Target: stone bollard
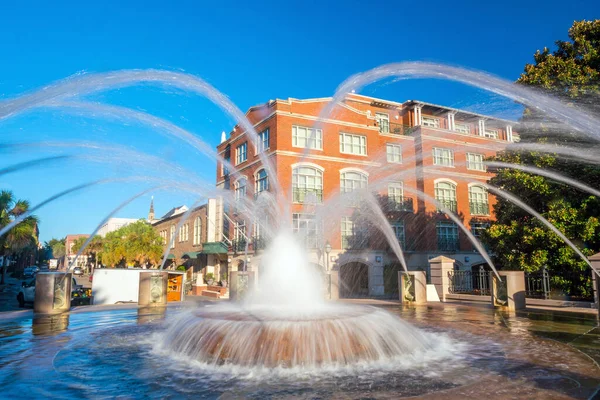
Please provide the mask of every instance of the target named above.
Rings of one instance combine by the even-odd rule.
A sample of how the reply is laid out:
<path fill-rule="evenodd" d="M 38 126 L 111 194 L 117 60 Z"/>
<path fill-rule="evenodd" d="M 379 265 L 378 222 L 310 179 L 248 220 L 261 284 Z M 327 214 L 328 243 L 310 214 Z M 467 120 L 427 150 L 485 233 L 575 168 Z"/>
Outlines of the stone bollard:
<path fill-rule="evenodd" d="M 399 271 L 398 274 L 399 296 L 400 302 L 403 304 L 427 304 L 427 292 L 426 273 L 423 271 L 411 271 L 407 272 Z"/>
<path fill-rule="evenodd" d="M 139 283 L 138 306 L 166 306 L 167 302 L 168 275 L 168 271 L 161 271 L 157 270 L 155 271 L 140 272 L 139 277 Z"/>
<path fill-rule="evenodd" d="M 501 283 L 498 279 L 492 272 L 491 277 L 491 299 L 493 307 L 501 307 L 511 311 L 526 309 L 525 277 L 523 271 L 499 271 L 499 274 L 502 279 Z"/>
<path fill-rule="evenodd" d="M 588 258 L 592 266 L 593 272 L 592 270 L 594 294 L 595 305 L 597 309 L 598 313 L 597 318 L 600 325 L 600 278 L 598 275 L 600 272 L 600 252 Z"/>
<path fill-rule="evenodd" d="M 330 271 L 329 274 L 329 299 L 332 300 L 339 300 L 339 271 Z"/>
<path fill-rule="evenodd" d="M 36 277 L 34 304 L 34 313 L 39 314 L 55 314 L 65 312 L 70 309 L 71 301 L 71 293 L 72 277 L 71 273 L 49 272 L 39 272 Z"/>
<path fill-rule="evenodd" d="M 446 297 L 449 293 L 450 283 L 449 272 L 454 271 L 454 266 L 455 260 L 444 256 L 439 256 L 429 260 L 430 266 L 431 282 L 435 287 L 439 297 L 442 302 L 444 302 L 448 299 Z"/>
<path fill-rule="evenodd" d="M 254 288 L 255 282 L 255 271 L 231 271 L 230 276 L 229 274 L 230 280 L 229 284 L 230 296 L 230 300 L 235 301 L 240 301 L 246 296 L 248 292 Z"/>

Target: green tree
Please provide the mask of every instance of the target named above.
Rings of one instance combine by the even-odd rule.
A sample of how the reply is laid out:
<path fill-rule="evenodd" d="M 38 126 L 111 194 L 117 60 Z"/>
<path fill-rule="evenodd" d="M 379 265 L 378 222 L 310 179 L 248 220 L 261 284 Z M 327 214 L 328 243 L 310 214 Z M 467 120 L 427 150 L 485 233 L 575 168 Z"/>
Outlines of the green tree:
<path fill-rule="evenodd" d="M 499 198 L 495 208 L 496 221 L 490 227 L 484 236 L 485 243 L 493 250 L 496 263 L 506 269 L 536 271 L 544 266 L 548 267 L 555 285 L 560 285 L 567 294 L 589 294 L 591 283 L 589 266 L 555 234 L 530 215 L 508 201 Z M 600 20 L 575 22 L 569 31 L 570 41 L 558 41 L 554 53 L 546 48 L 534 54 L 534 64 L 527 64 L 517 83 L 532 86 L 588 112 L 600 115 L 589 100 L 600 95 Z M 546 218 L 571 240 L 586 256 L 600 251 L 600 199 L 586 193 L 544 177 L 513 169 L 499 169 L 490 183 L 516 195 Z M 495 159 L 499 161 L 533 166 L 557 172 L 596 187 L 600 187 L 600 168 L 580 162 L 576 162 L 560 158 L 554 154 L 535 152 L 502 152 Z M 565 130 L 550 129 L 546 123 L 552 116 L 543 116 L 527 108 L 522 117 L 522 122 L 536 122 L 536 125 L 523 125 L 519 131 L 522 141 L 534 143 L 545 143 L 572 146 L 590 141 L 579 134 Z"/>
<path fill-rule="evenodd" d="M 140 220 L 136 222 L 123 227 L 113 232 L 108 233 L 105 238 L 102 251 L 102 262 L 107 265 L 114 266 L 122 266 L 129 265 L 140 266 L 144 265 L 148 266 L 157 265 L 161 260 L 163 249 L 163 244 L 162 239 L 154 229 L 145 220 Z"/>
<path fill-rule="evenodd" d="M 37 227 L 39 223 L 37 217 L 30 215 L 24 219 L 7 232 L 4 236 L 0 238 L 0 255 L 4 259 L 9 256 L 18 256 L 37 247 L 38 242 L 37 235 Z M 4 190 L 0 192 L 0 227 L 4 227 L 23 215 L 29 210 L 29 202 L 25 200 L 17 200 L 11 191 Z M 6 265 L 2 265 L 1 285 L 5 283 Z"/>
<path fill-rule="evenodd" d="M 104 241 L 102 237 L 96 234 L 90 241 L 85 248 L 82 254 L 91 257 L 94 261 L 94 265 L 96 269 L 98 262 L 101 257 L 102 252 L 104 245 Z M 76 239 L 73 243 L 73 251 L 78 253 L 82 247 L 88 239 L 87 237 L 81 237 Z"/>

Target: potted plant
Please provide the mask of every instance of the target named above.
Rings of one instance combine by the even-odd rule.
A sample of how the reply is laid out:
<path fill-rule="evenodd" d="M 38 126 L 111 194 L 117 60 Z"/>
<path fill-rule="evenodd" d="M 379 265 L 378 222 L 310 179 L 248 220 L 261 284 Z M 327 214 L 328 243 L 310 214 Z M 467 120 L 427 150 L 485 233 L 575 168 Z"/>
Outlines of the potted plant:
<path fill-rule="evenodd" d="M 206 273 L 204 278 L 206 283 L 209 285 L 213 285 L 214 281 L 214 274 L 212 273 Z"/>
<path fill-rule="evenodd" d="M 221 277 L 221 286 L 223 287 L 227 287 L 228 283 L 228 278 L 227 273 L 224 273 Z"/>

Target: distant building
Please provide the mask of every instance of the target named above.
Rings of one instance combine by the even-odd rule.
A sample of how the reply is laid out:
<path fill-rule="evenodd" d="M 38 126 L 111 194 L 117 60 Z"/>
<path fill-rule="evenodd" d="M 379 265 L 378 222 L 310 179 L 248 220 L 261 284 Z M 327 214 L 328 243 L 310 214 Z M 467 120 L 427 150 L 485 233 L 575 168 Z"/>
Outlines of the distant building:
<path fill-rule="evenodd" d="M 96 233 L 102 237 L 105 237 L 107 233 L 115 231 L 122 227 L 138 221 L 138 219 L 132 218 L 111 218 L 99 229 L 100 230 Z"/>
<path fill-rule="evenodd" d="M 215 199 L 209 199 L 208 203 L 192 209 L 176 235 L 177 227 L 189 209 L 186 205 L 176 207 L 170 210 L 159 219 L 152 222 L 152 226 L 161 237 L 165 245 L 169 245 L 173 237 L 173 242 L 170 246 L 165 267 L 176 267 L 180 265 L 186 266 L 189 274 L 197 276 L 199 284 L 202 276 L 206 273 L 213 273 L 218 282 L 222 273 L 227 273 L 227 244 L 222 243 L 222 201 Z M 152 203 L 149 215 L 153 213 Z"/>
<path fill-rule="evenodd" d="M 66 236 L 65 243 L 65 253 L 66 263 L 65 268 L 71 269 L 77 266 L 87 269 L 88 260 L 89 256 L 83 254 L 78 257 L 76 263 L 71 266 L 71 264 L 75 258 L 77 252 L 73 251 L 73 247 L 75 240 L 82 237 L 87 238 L 91 235 L 87 234 L 71 234 Z"/>

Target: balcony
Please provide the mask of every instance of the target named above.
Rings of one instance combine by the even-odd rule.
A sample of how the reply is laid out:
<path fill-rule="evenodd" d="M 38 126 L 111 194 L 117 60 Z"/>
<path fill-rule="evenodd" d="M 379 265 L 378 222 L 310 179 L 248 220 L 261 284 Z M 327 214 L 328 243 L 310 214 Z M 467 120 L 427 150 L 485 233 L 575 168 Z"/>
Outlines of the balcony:
<path fill-rule="evenodd" d="M 367 235 L 363 234 L 358 234 L 356 235 L 352 235 L 342 236 L 342 248 L 350 250 L 354 250 L 363 249 L 367 248 L 369 243 Z"/>
<path fill-rule="evenodd" d="M 470 214 L 473 215 L 489 215 L 489 204 L 486 202 L 470 202 Z"/>
<path fill-rule="evenodd" d="M 324 190 L 320 189 L 293 188 L 293 203 L 322 203 L 323 197 L 323 191 Z"/>
<path fill-rule="evenodd" d="M 413 200 L 414 199 L 410 198 L 399 200 L 388 198 L 387 211 L 406 212 L 414 212 L 413 204 Z"/>
<path fill-rule="evenodd" d="M 455 213 L 457 212 L 457 201 L 455 200 L 437 199 L 435 200 L 439 203 L 438 210 L 441 212 L 442 207 Z"/>
<path fill-rule="evenodd" d="M 236 253 L 242 253 L 246 251 L 246 246 L 247 242 L 245 238 L 241 238 L 239 239 L 233 240 L 231 246 L 233 252 Z"/>
<path fill-rule="evenodd" d="M 446 251 L 450 252 L 453 251 L 457 251 L 459 248 L 459 242 L 458 238 L 457 238 L 438 237 L 437 243 L 437 247 L 439 251 Z"/>
<path fill-rule="evenodd" d="M 390 121 L 380 121 L 379 126 L 380 133 L 384 133 L 400 135 L 407 135 L 411 133 L 413 129 L 413 127 L 401 124 L 389 122 Z"/>
<path fill-rule="evenodd" d="M 261 236 L 254 236 L 252 239 L 252 246 L 254 251 L 264 250 L 267 246 L 267 242 L 265 238 Z"/>

